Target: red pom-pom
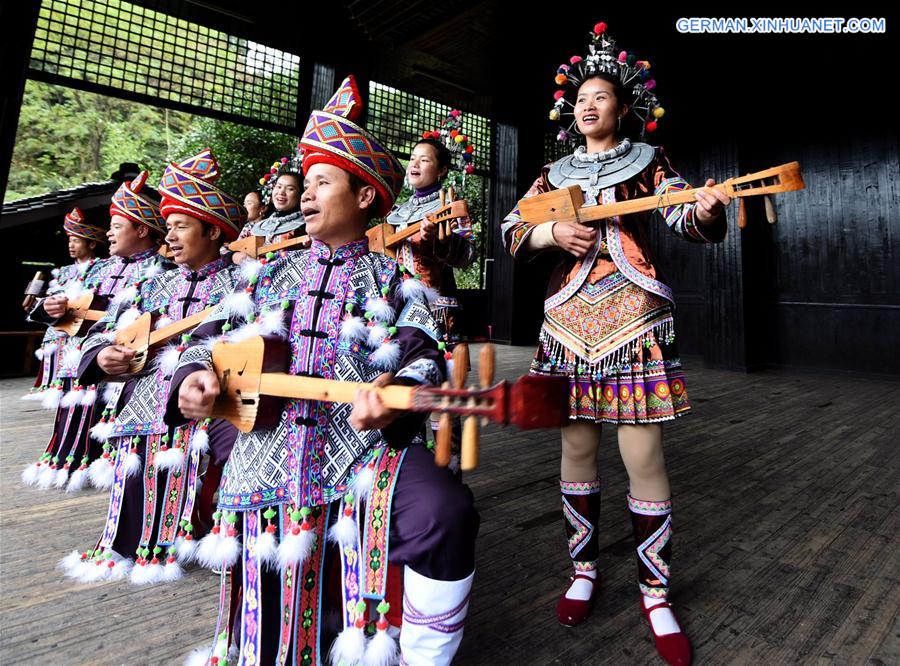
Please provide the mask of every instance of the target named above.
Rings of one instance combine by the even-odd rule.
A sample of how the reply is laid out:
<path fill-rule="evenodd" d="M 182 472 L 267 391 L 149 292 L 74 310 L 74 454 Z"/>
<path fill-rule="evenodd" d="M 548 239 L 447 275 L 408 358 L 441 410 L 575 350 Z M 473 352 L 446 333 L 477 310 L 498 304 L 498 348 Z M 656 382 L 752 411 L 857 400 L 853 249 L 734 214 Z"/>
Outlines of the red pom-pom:
<path fill-rule="evenodd" d="M 108 568 L 112 569 L 115 565 L 116 564 L 114 561 L 110 560 L 107 565 L 108 567 Z"/>
<path fill-rule="evenodd" d="M 453 139 L 454 138 L 459 135 L 459 131 L 454 129 L 455 130 L 451 130 L 450 135 Z"/>
<path fill-rule="evenodd" d="M 594 35 L 600 35 L 605 33 L 607 29 L 607 24 L 604 22 L 598 22 L 594 27 Z"/>
<path fill-rule="evenodd" d="M 230 537 L 235 537 L 237 534 L 237 530 L 233 527 L 229 527 L 227 530 L 227 535 Z"/>
<path fill-rule="evenodd" d="M 572 56 L 569 60 L 569 62 L 573 65 L 574 65 L 582 61 L 584 59 L 580 56 L 575 55 L 577 56 Z"/>
<path fill-rule="evenodd" d="M 559 100 L 564 97 L 566 91 L 562 90 L 557 90 L 554 94 L 554 100 L 558 101 Z"/>
<path fill-rule="evenodd" d="M 272 167 L 270 170 L 270 174 L 276 174 L 278 169 L 276 167 Z"/>
<path fill-rule="evenodd" d="M 211 531 L 214 534 L 219 534 L 220 530 L 220 526 L 218 525 L 214 525 Z"/>
<path fill-rule="evenodd" d="M 276 531 L 276 526 L 271 524 L 265 528 L 265 531 L 273 535 Z"/>
<path fill-rule="evenodd" d="M 296 526 L 294 526 L 291 531 L 294 536 L 299 535 L 301 528 Z"/>
<path fill-rule="evenodd" d="M 355 621 L 355 625 L 356 627 L 361 629 L 365 627 L 366 623 L 366 622 L 364 618 L 360 618 Z"/>
<path fill-rule="evenodd" d="M 286 157 L 282 157 L 280 161 L 281 161 L 281 164 L 285 164 L 288 162 L 288 158 Z"/>
<path fill-rule="evenodd" d="M 189 533 L 185 535 L 184 540 L 187 541 L 191 541 L 193 538 L 191 534 Z"/>
<path fill-rule="evenodd" d="M 267 173 L 262 178 L 266 183 L 271 177 L 271 173 Z"/>
<path fill-rule="evenodd" d="M 470 145 L 469 145 L 465 148 L 465 152 L 469 153 L 473 153 L 475 149 L 474 146 Z"/>
<path fill-rule="evenodd" d="M 159 564 L 159 561 L 157 557 L 155 556 L 151 559 L 150 563 L 153 564 Z"/>
<path fill-rule="evenodd" d="M 300 525 L 300 529 L 303 531 L 308 531 L 312 529 L 312 525 L 307 521 L 305 521 Z"/>
<path fill-rule="evenodd" d="M 171 555 L 169 555 L 166 560 L 168 564 L 174 563 L 176 560 L 175 556 Z"/>
<path fill-rule="evenodd" d="M 389 623 L 385 620 L 379 620 L 376 624 L 377 629 L 381 631 L 386 631 L 389 625 Z"/>
<path fill-rule="evenodd" d="M 655 121 L 651 121 L 646 124 L 646 130 L 649 132 L 655 132 L 657 128 L 657 122 Z"/>

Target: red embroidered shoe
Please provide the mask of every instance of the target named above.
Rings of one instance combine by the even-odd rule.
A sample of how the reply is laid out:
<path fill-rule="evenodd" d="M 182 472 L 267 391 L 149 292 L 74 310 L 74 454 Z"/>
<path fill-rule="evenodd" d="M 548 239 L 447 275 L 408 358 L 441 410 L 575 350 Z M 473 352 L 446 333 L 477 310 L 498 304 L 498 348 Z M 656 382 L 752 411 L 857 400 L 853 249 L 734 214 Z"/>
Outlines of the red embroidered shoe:
<path fill-rule="evenodd" d="M 592 610 L 594 597 L 596 593 L 599 575 L 596 579 L 583 574 L 577 573 L 570 578 L 570 586 L 566 588 L 566 593 L 576 579 L 581 579 L 589 581 L 592 585 L 591 597 L 587 600 L 570 599 L 563 594 L 560 598 L 557 605 L 556 611 L 559 622 L 565 626 L 573 627 L 579 625 L 585 620 Z"/>
<path fill-rule="evenodd" d="M 671 605 L 665 600 L 647 609 L 641 599 L 640 606 L 642 614 L 653 632 L 657 651 L 667 664 L 671 666 L 689 666 L 692 662 L 692 649 L 689 639 L 682 631 L 664 635 L 657 635 L 650 619 L 651 611 L 667 606 L 671 611 Z"/>

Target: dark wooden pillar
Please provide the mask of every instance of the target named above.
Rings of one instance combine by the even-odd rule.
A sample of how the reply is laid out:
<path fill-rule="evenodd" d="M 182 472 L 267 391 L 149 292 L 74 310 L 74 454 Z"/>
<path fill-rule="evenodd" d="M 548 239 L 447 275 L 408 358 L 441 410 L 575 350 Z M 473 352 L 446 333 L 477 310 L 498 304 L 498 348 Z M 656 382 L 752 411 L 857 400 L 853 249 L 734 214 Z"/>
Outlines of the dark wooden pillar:
<path fill-rule="evenodd" d="M 492 328 L 493 339 L 502 342 L 510 342 L 513 338 L 515 271 L 513 259 L 504 249 L 500 223 L 506 212 L 513 208 L 519 195 L 518 171 L 519 149 L 519 130 L 514 126 L 503 123 L 495 123 L 493 146 L 493 161 L 494 171 L 490 197 L 491 220 L 485 221 L 486 240 L 488 244 L 486 255 L 487 288 L 486 293 L 489 299 L 487 322 Z"/>
<path fill-rule="evenodd" d="M 0 73 L 0 191 L 5 195 L 26 79 L 26 74 L 40 6 L 40 2 L 2 2 L 0 6 Z"/>

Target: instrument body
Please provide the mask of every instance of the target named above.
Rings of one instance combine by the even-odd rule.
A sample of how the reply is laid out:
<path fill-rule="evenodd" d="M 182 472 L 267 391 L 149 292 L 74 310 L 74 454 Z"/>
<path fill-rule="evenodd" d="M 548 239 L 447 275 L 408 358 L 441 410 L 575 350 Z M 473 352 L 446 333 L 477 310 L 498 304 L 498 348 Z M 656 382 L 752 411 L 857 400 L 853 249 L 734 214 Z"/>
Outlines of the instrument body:
<path fill-rule="evenodd" d="M 584 206 L 584 193 L 577 184 L 568 187 L 521 199 L 518 203 L 519 211 L 522 221 L 531 225 L 557 221 L 587 223 L 617 216 L 695 202 L 696 189 L 673 191 L 657 196 L 642 197 L 604 205 Z M 800 190 L 806 188 L 798 162 L 792 162 L 744 176 L 730 179 L 705 189 L 717 189 L 732 198 L 739 198 Z"/>
<path fill-rule="evenodd" d="M 68 300 L 66 314 L 53 325 L 54 329 L 71 337 L 85 334 L 90 326 L 105 315 L 105 310 L 90 309 L 99 300 L 92 291 L 85 291 L 80 296 Z"/>
<path fill-rule="evenodd" d="M 396 231 L 394 225 L 386 222 L 377 225 L 366 232 L 369 242 L 370 251 L 384 254 L 392 258 L 396 258 L 396 248 L 406 240 L 419 232 L 421 228 L 421 220 L 412 223 L 403 229 Z M 429 221 L 439 225 L 439 232 L 443 235 L 450 233 L 455 220 L 468 217 L 468 208 L 465 200 L 459 199 L 446 204 L 424 217 Z"/>
<path fill-rule="evenodd" d="M 153 330 L 153 315 L 149 312 L 142 313 L 133 323 L 116 331 L 115 344 L 124 346 L 134 350 L 135 354 L 129 366 L 129 373 L 137 373 L 142 371 L 145 367 L 151 351 L 174 338 L 183 334 L 193 329 L 201 323 L 216 309 L 214 305 L 157 330 Z"/>

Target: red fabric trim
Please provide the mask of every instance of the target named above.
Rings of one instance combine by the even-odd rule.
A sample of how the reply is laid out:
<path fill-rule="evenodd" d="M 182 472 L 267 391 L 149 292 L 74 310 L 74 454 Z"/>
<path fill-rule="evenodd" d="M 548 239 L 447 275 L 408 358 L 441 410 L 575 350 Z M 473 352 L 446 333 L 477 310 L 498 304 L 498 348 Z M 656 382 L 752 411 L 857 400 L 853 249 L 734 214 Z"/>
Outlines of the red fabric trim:
<path fill-rule="evenodd" d="M 303 161 L 304 175 L 309 167 L 318 163 L 324 163 L 332 165 L 356 175 L 367 184 L 373 186 L 376 190 L 375 213 L 377 217 L 384 217 L 389 213 L 393 205 L 394 199 L 393 193 L 367 171 L 349 160 L 344 159 L 334 154 L 316 151 L 305 153 Z"/>
<path fill-rule="evenodd" d="M 202 209 L 193 207 L 164 195 L 161 202 L 160 209 L 161 214 L 165 218 L 174 213 L 182 213 L 211 224 L 219 228 L 222 232 L 227 242 L 236 240 L 240 231 L 224 223 L 221 220 Z"/>

